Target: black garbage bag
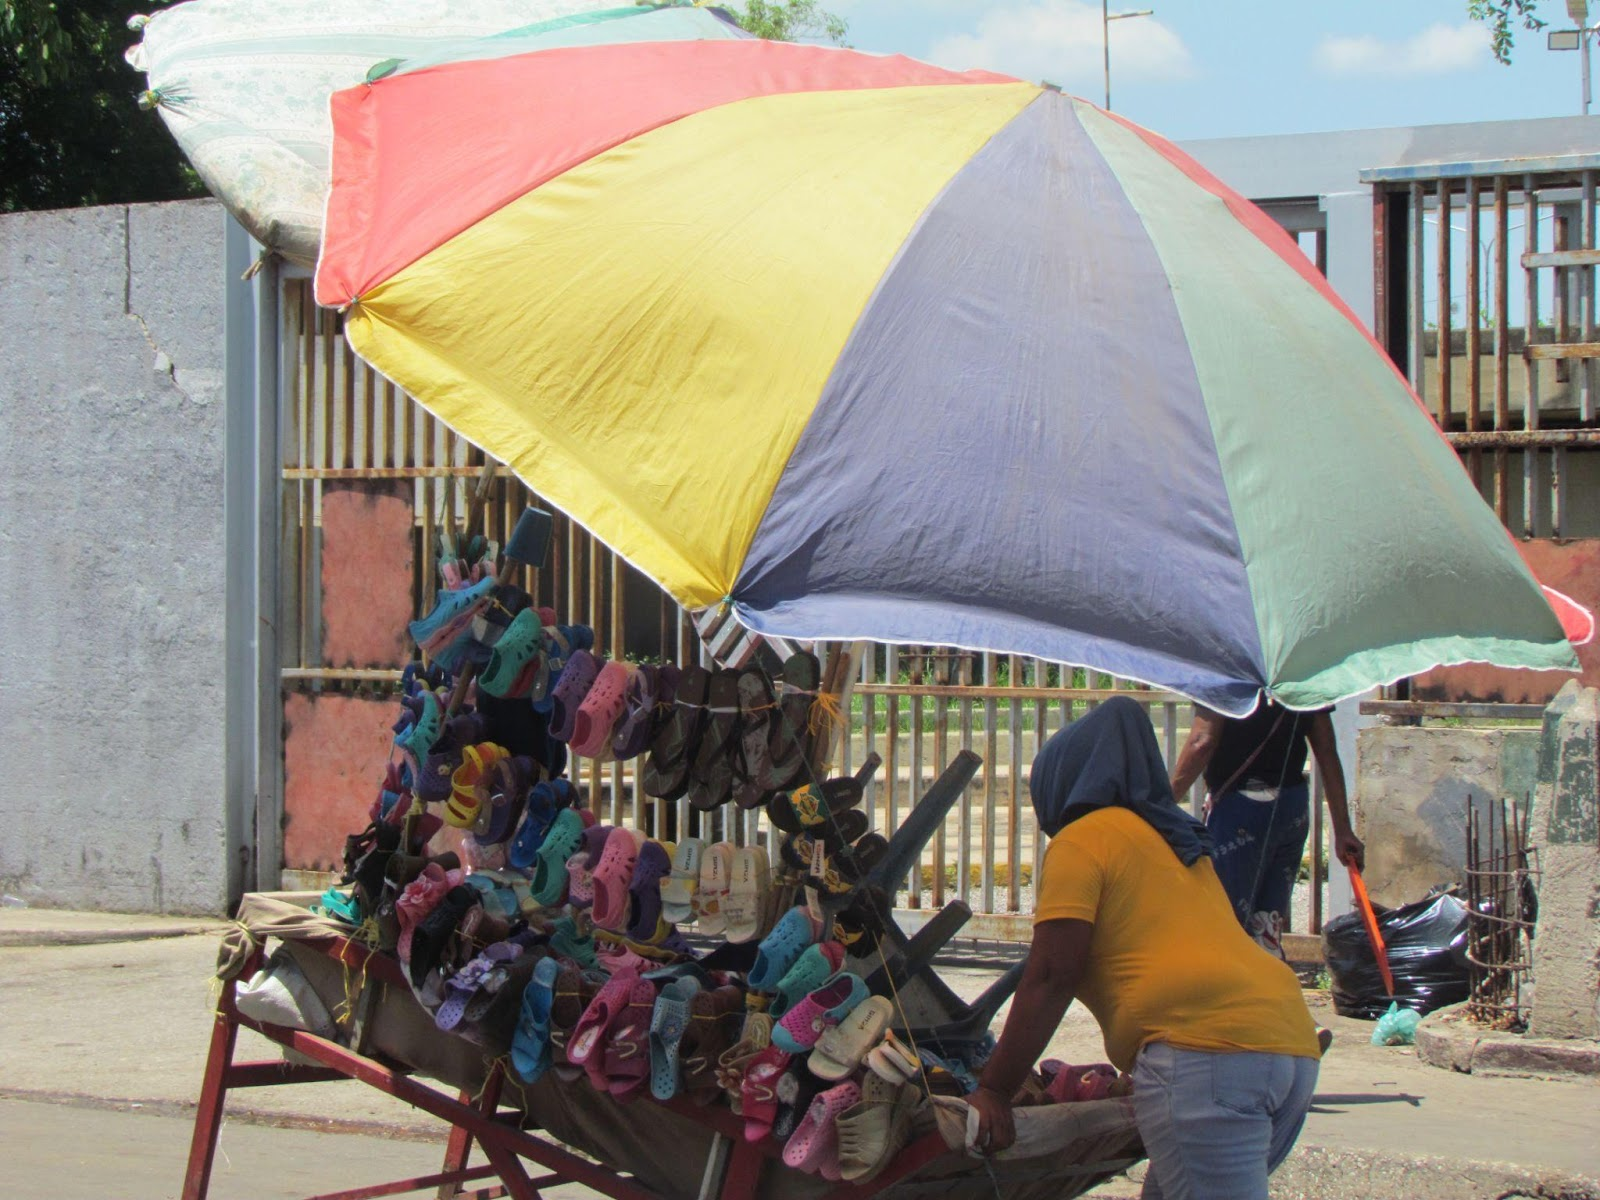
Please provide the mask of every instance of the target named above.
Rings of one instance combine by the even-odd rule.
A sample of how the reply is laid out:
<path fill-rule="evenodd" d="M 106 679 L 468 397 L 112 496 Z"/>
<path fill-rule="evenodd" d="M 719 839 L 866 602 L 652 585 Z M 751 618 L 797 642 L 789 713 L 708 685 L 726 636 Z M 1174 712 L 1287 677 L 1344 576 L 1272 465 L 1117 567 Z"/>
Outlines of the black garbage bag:
<path fill-rule="evenodd" d="M 1468 907 L 1449 892 L 1435 892 L 1416 902 L 1389 910 L 1377 909 L 1377 925 L 1385 943 L 1396 994 L 1388 996 L 1360 913 L 1354 912 L 1331 919 L 1323 929 L 1323 946 L 1335 1010 L 1343 1016 L 1377 1020 L 1393 1002 L 1422 1014 L 1468 999 L 1469 983 L 1467 957 Z"/>

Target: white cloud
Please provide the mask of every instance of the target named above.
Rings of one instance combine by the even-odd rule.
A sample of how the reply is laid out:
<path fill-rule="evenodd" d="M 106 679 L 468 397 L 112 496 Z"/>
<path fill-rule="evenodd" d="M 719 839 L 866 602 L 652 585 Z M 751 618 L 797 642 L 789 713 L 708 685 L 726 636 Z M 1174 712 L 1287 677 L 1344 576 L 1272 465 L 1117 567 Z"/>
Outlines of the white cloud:
<path fill-rule="evenodd" d="M 1047 80 L 1094 97 L 1098 94 L 1102 63 L 1102 26 L 1100 6 L 1075 0 L 1053 0 L 997 7 L 979 17 L 975 31 L 948 36 L 934 44 L 927 56 L 935 63 L 957 69 L 983 68 L 1008 73 L 1033 81 Z M 1193 74 L 1193 58 L 1177 34 L 1155 17 L 1139 17 L 1110 23 L 1113 87 L 1119 81 L 1183 78 Z"/>
<path fill-rule="evenodd" d="M 1492 62 L 1487 33 L 1482 25 L 1469 22 L 1457 25 L 1437 23 L 1408 38 L 1386 40 L 1373 36 L 1327 36 L 1315 48 L 1314 61 L 1320 72 L 1331 75 L 1377 74 L 1390 75 L 1441 74 L 1474 68 Z"/>

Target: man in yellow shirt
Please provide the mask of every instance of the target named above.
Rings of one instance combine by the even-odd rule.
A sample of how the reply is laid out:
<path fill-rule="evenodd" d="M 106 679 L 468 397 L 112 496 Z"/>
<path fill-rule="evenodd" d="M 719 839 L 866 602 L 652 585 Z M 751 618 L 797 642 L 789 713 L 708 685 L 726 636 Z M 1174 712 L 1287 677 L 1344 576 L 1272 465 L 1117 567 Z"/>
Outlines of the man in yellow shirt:
<path fill-rule="evenodd" d="M 1262 951 L 1240 927 L 1213 867 L 1209 836 L 1174 800 L 1148 717 L 1138 705 L 1119 696 L 1054 736 L 1035 759 L 1029 783 L 1043 831 L 1051 836 L 1036 901 L 1033 948 L 1002 1036 L 968 1102 L 978 1111 L 978 1146 L 993 1154 L 1014 1141 L 1010 1100 L 1054 1033 L 1073 998 L 1080 998 L 1100 1023 L 1112 1064 L 1133 1074 L 1135 1113 L 1150 1161 L 1145 1200 L 1267 1200 L 1267 1177 L 1294 1145 L 1314 1091 L 1320 1054 L 1316 1032 L 1292 970 Z"/>

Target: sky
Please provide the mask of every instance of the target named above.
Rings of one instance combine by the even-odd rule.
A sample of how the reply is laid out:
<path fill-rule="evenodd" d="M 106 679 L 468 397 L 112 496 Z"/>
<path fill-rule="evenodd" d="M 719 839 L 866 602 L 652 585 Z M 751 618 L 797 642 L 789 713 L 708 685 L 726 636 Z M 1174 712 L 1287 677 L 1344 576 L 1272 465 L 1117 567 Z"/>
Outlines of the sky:
<path fill-rule="evenodd" d="M 1512 67 L 1497 65 L 1489 51 L 1488 29 L 1466 17 L 1466 0 L 1276 0 L 1112 0 L 1111 12 L 1153 8 L 1155 15 L 1111 22 L 1112 108 L 1174 140 L 1375 127 L 1575 115 L 1581 110 L 1580 54 L 1546 50 L 1545 33 L 1520 33 Z M 1100 3 L 1084 0 L 824 0 L 823 6 L 849 20 L 849 43 L 861 50 L 902 53 L 958 69 L 981 67 L 1054 83 L 1096 103 L 1103 103 Z M 1542 0 L 1541 10 L 1552 28 L 1571 28 L 1563 0 Z"/>

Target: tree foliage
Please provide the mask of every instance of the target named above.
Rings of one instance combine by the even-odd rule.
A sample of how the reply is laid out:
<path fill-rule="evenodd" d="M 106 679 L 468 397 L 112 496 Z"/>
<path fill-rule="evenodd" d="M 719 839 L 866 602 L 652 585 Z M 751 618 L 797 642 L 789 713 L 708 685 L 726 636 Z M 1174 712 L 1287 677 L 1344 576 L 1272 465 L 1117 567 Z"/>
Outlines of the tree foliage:
<path fill-rule="evenodd" d="M 818 41 L 844 46 L 849 27 L 845 19 L 823 9 L 818 0 L 747 0 L 742 9 L 730 8 L 729 12 L 743 29 L 763 39 L 786 41 Z"/>
<path fill-rule="evenodd" d="M 1509 65 L 1514 47 L 1514 26 L 1520 23 L 1524 30 L 1535 32 L 1545 27 L 1546 22 L 1539 18 L 1536 12 L 1540 0 L 1468 0 L 1467 11 L 1471 18 L 1485 23 L 1489 26 L 1492 52 L 1500 64 Z"/>
<path fill-rule="evenodd" d="M 0 211 L 9 211 L 174 199 L 203 194 L 203 188 L 159 118 L 136 107 L 140 78 L 121 57 L 134 36 L 127 28 L 128 18 L 153 6 L 150 0 L 0 0 L 0 175 Z"/>

